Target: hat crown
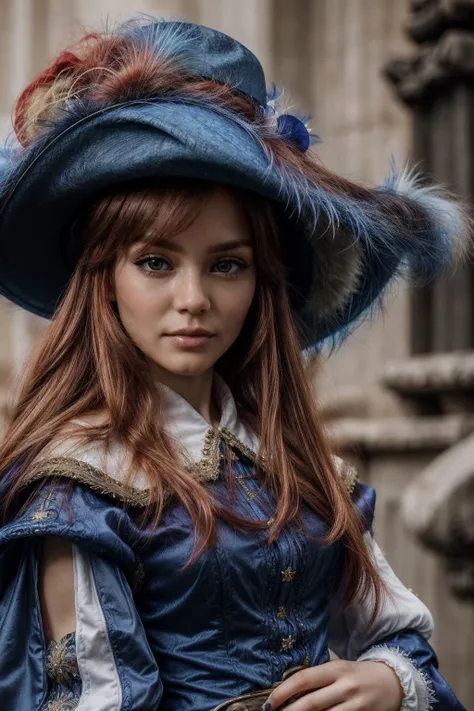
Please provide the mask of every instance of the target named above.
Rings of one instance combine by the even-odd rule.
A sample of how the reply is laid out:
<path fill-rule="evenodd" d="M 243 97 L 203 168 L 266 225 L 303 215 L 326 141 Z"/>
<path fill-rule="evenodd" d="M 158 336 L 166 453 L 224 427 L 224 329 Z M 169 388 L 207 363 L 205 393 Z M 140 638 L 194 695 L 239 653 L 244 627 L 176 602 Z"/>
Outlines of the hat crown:
<path fill-rule="evenodd" d="M 165 44 L 167 55 L 179 55 L 181 63 L 190 73 L 222 84 L 226 84 L 247 95 L 254 101 L 263 106 L 267 104 L 267 95 L 264 71 L 257 57 L 246 47 L 231 37 L 217 30 L 201 25 L 176 21 L 167 21 L 163 20 L 131 29 L 131 33 L 136 40 L 142 41 L 150 48 L 158 47 L 163 50 Z"/>

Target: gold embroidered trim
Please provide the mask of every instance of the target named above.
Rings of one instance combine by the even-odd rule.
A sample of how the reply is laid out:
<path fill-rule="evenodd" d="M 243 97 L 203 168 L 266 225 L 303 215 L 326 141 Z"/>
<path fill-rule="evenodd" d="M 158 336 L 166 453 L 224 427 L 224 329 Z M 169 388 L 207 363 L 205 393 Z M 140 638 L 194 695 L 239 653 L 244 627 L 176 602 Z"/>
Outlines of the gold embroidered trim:
<path fill-rule="evenodd" d="M 147 505 L 149 498 L 149 489 L 140 489 L 124 484 L 108 475 L 100 469 L 82 460 L 65 456 L 58 456 L 43 459 L 33 464 L 24 480 L 23 486 L 49 476 L 60 476 L 75 480 L 88 486 L 99 493 L 115 498 L 134 506 L 143 507 Z M 262 465 L 263 459 L 231 433 L 228 429 L 223 427 L 216 430 L 210 428 L 206 435 L 200 461 L 186 466 L 187 470 L 192 471 L 200 482 L 215 481 L 220 477 L 220 464 L 223 457 L 219 447 L 221 438 L 229 445 L 248 457 L 255 463 L 259 461 Z"/>
<path fill-rule="evenodd" d="M 140 489 L 125 484 L 111 477 L 100 469 L 84 461 L 70 457 L 57 456 L 40 460 L 32 465 L 23 482 L 22 487 L 49 476 L 59 476 L 75 480 L 88 486 L 93 490 L 103 495 L 107 495 L 133 506 L 142 507 L 146 506 L 149 500 L 149 489 Z M 246 456 L 255 464 L 265 467 L 265 457 L 258 455 L 223 426 L 217 430 L 210 429 L 206 436 L 201 459 L 198 463 L 189 465 L 185 468 L 194 472 L 198 480 L 202 482 L 218 480 L 220 473 L 220 463 L 223 457 L 219 448 L 221 438 L 231 447 L 236 449 Z M 355 469 L 347 465 L 343 477 L 349 495 L 353 495 L 358 479 L 358 475 Z M 42 520 L 49 516 L 48 512 L 39 511 L 34 514 L 36 520 Z M 247 492 L 253 496 L 255 492 Z"/>
<path fill-rule="evenodd" d="M 49 677 L 57 684 L 64 684 L 74 678 L 79 678 L 79 672 L 75 650 L 75 632 L 66 635 L 57 641 L 50 641 L 47 652 L 48 656 L 46 664 L 46 670 Z M 72 649 L 68 645 L 72 641 Z"/>
<path fill-rule="evenodd" d="M 264 468 L 265 464 L 265 458 L 263 455 L 259 455 L 242 442 L 229 430 L 225 427 L 220 427 L 219 432 L 222 438 L 230 446 L 236 449 L 246 456 L 255 464 Z"/>
<path fill-rule="evenodd" d="M 202 452 L 202 456 L 199 462 L 188 465 L 186 469 L 194 472 L 198 480 L 202 482 L 209 481 L 214 481 L 218 479 L 220 475 L 220 465 L 224 457 L 220 450 L 220 441 L 222 440 L 230 447 L 238 451 L 246 456 L 254 463 L 264 467 L 264 457 L 260 456 L 241 441 L 230 430 L 222 426 L 216 429 L 209 429 L 206 434 Z M 231 451 L 229 455 L 231 459 L 237 458 Z"/>
<path fill-rule="evenodd" d="M 199 481 L 214 481 L 218 479 L 220 474 L 220 463 L 223 457 L 219 449 L 220 441 L 219 432 L 212 429 L 209 429 L 206 435 L 203 447 L 201 460 L 196 464 L 190 465 L 189 469 L 195 472 Z"/>
<path fill-rule="evenodd" d="M 350 496 L 354 493 L 355 487 L 359 480 L 357 470 L 354 468 L 347 465 L 346 470 L 344 474 L 344 482 L 347 490 Z"/>
<path fill-rule="evenodd" d="M 45 711 L 73 711 L 77 708 L 79 703 L 79 699 L 70 699 L 63 697 L 50 701 L 45 708 Z"/>
<path fill-rule="evenodd" d="M 235 474 L 235 478 L 239 483 L 245 492 L 247 496 L 250 500 L 253 500 L 257 496 L 259 492 L 258 490 L 254 491 L 252 491 L 248 485 L 247 486 L 245 479 L 246 481 L 247 477 L 243 475 L 239 475 Z"/>
<path fill-rule="evenodd" d="M 40 460 L 33 464 L 25 478 L 22 486 L 49 476 L 59 476 L 72 479 L 88 486 L 93 490 L 103 495 L 107 495 L 134 506 L 142 507 L 147 505 L 149 496 L 149 489 L 140 489 L 121 483 L 89 463 L 70 457 L 53 457 Z"/>

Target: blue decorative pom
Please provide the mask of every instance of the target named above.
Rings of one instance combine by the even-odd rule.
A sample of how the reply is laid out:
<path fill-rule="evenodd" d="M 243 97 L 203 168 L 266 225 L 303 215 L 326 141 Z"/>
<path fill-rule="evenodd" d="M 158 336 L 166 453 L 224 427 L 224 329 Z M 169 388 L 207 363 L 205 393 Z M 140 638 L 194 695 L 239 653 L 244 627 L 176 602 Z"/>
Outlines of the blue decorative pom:
<path fill-rule="evenodd" d="M 302 152 L 306 152 L 311 144 L 311 137 L 304 123 L 298 117 L 288 114 L 282 114 L 277 119 L 277 126 L 279 134 L 296 145 Z"/>

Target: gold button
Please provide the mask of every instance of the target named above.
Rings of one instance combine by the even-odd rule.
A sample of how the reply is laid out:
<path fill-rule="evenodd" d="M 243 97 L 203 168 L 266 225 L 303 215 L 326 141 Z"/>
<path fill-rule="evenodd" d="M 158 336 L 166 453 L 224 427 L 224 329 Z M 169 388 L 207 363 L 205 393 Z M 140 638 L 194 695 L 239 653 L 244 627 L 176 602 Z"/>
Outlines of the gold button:
<path fill-rule="evenodd" d="M 265 524 L 269 527 L 272 526 L 275 520 L 275 518 L 270 518 L 267 522 L 267 524 Z"/>
<path fill-rule="evenodd" d="M 291 567 L 292 566 L 288 566 L 286 569 L 281 571 L 282 575 L 282 578 L 283 582 L 290 582 L 294 577 L 296 573 Z"/>
<path fill-rule="evenodd" d="M 286 610 L 284 606 L 280 606 L 278 609 L 277 616 L 278 619 L 286 619 L 287 615 L 286 614 Z"/>
<path fill-rule="evenodd" d="M 292 637 L 292 635 L 287 636 L 289 637 L 283 638 L 282 637 L 281 643 L 281 647 L 280 651 L 283 651 L 288 649 L 292 649 L 296 640 Z"/>

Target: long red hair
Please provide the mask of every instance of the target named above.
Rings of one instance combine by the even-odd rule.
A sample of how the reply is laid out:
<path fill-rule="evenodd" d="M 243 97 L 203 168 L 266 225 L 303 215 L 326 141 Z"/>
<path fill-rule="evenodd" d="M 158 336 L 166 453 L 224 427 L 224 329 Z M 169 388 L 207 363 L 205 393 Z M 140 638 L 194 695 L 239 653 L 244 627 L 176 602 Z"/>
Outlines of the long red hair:
<path fill-rule="evenodd" d="M 0 449 L 0 477 L 15 467 L 15 476 L 1 509 L 4 519 L 25 481 L 30 466 L 47 444 L 73 420 L 95 412 L 105 413 L 105 423 L 76 433 L 85 441 L 116 438 L 131 453 L 132 461 L 127 480 L 131 483 L 136 466 L 146 473 L 151 496 L 143 520 L 158 525 L 168 494 L 187 509 L 195 525 L 200 543 L 197 552 L 215 540 L 217 518 L 252 531 L 264 526 L 237 518 L 214 502 L 208 489 L 184 470 L 179 457 L 162 426 L 160 400 L 144 356 L 127 335 L 109 297 L 114 264 L 121 253 L 159 221 L 166 236 L 179 233 L 196 217 L 203 200 L 216 186 L 200 181 L 174 180 L 152 185 L 126 185 L 100 197 L 81 218 L 77 229 L 79 259 L 65 295 L 49 327 L 30 358 Z M 253 235 L 257 277 L 256 294 L 241 335 L 215 366 L 231 389 L 242 421 L 257 435 L 267 464 L 258 472 L 276 502 L 275 522 L 269 532 L 269 542 L 274 541 L 287 524 L 297 519 L 304 503 L 328 525 L 327 543 L 341 542 L 344 555 L 342 586 L 346 604 L 357 595 L 375 594 L 374 616 L 380 604 L 383 586 L 364 543 L 361 523 L 330 451 L 301 352 L 301 334 L 290 305 L 288 287 L 280 249 L 275 207 L 258 196 L 229 188 L 245 212 Z M 25 145 L 42 124 L 42 120 L 75 90 L 96 100 L 120 100 L 132 81 L 148 92 L 176 85 L 197 97 L 201 93 L 253 121 L 258 122 L 258 109 L 228 87 L 188 76 L 145 53 L 128 55 L 125 40 L 91 36 L 72 54 L 64 55 L 26 89 L 17 106 L 16 126 Z M 270 147 L 275 158 L 343 191 L 354 193 L 357 187 L 333 175 L 288 144 L 277 141 Z"/>

